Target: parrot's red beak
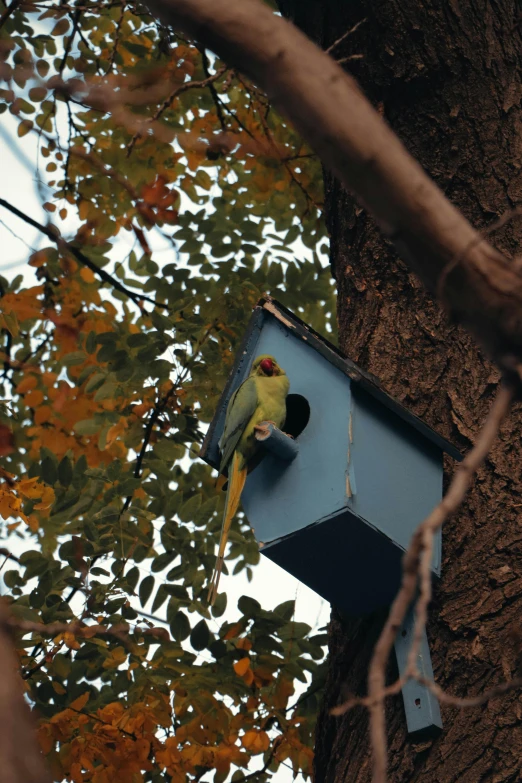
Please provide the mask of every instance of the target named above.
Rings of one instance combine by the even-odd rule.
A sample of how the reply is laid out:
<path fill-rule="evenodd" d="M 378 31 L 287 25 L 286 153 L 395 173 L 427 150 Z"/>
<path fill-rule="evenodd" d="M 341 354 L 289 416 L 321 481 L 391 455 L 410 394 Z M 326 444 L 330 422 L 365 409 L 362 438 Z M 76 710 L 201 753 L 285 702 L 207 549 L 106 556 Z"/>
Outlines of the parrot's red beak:
<path fill-rule="evenodd" d="M 271 359 L 264 359 L 260 364 L 260 366 L 265 375 L 270 376 L 272 376 L 274 371 L 274 365 Z"/>

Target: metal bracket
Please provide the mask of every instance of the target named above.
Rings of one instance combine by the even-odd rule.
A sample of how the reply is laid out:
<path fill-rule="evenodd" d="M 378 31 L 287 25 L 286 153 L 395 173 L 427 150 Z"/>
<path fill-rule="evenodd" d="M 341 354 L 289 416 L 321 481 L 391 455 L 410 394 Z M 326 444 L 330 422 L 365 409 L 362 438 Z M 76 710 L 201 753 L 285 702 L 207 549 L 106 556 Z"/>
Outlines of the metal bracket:
<path fill-rule="evenodd" d="M 414 680 L 410 679 L 402 688 L 402 692 L 406 717 L 408 734 L 419 738 L 430 737 L 439 733 L 442 728 L 441 714 L 438 700 L 428 688 Z M 411 606 L 395 641 L 395 649 L 400 677 L 405 674 L 410 647 L 413 639 L 414 621 L 413 610 Z M 433 681 L 433 672 L 426 630 L 424 630 L 422 639 L 417 658 L 417 668 L 423 678 Z"/>

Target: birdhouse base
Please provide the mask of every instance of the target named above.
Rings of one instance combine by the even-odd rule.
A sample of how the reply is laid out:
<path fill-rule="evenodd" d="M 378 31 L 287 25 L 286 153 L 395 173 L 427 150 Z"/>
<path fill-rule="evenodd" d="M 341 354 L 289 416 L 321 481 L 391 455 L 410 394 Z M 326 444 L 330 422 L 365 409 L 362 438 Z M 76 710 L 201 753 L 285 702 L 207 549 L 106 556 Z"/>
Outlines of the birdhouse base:
<path fill-rule="evenodd" d="M 400 585 L 402 570 L 401 566 L 403 550 L 373 526 L 345 508 L 339 512 L 307 527 L 264 545 L 262 549 L 263 554 L 329 601 L 351 615 L 359 616 L 390 605 Z"/>

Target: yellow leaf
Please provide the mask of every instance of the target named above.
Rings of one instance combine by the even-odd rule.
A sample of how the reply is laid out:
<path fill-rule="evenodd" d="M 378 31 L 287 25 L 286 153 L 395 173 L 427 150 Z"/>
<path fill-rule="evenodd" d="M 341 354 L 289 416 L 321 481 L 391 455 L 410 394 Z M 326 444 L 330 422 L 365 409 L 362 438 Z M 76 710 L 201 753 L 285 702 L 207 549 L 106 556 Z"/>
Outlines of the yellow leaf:
<path fill-rule="evenodd" d="M 21 500 L 10 490 L 0 489 L 0 514 L 5 520 L 12 516 L 21 516 L 20 510 L 21 506 Z"/>
<path fill-rule="evenodd" d="M 110 655 L 103 663 L 103 668 L 109 669 L 110 668 L 116 668 L 125 662 L 127 658 L 127 652 L 123 647 L 119 646 L 112 650 Z"/>
<path fill-rule="evenodd" d="M 69 632 L 64 632 L 63 639 L 67 647 L 72 650 L 75 649 L 75 650 L 80 649 L 80 645 L 73 634 Z"/>
<path fill-rule="evenodd" d="M 42 485 L 41 491 L 40 500 L 34 507 L 35 510 L 45 510 L 51 507 L 55 499 L 55 495 L 54 490 L 50 487 Z"/>
<path fill-rule="evenodd" d="M 66 694 L 66 690 L 63 685 L 55 681 L 52 681 L 52 686 L 56 693 L 60 695 Z"/>
<path fill-rule="evenodd" d="M 18 483 L 17 487 L 17 491 L 22 495 L 27 498 L 32 499 L 40 498 L 44 488 L 40 483 L 36 477 L 28 479 L 23 479 Z"/>

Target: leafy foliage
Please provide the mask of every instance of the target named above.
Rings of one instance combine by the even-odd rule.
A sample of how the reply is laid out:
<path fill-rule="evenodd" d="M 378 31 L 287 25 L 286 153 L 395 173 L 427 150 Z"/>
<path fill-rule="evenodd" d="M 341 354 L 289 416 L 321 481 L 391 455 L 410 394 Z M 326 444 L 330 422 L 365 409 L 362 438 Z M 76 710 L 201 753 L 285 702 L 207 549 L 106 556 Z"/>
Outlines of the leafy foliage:
<path fill-rule="evenodd" d="M 214 781 L 241 780 L 257 756 L 263 758 L 258 780 L 269 779 L 282 762 L 309 775 L 314 717 L 321 680 L 325 637 L 294 621 L 292 601 L 268 612 L 246 595 L 240 600 L 236 622 L 220 622 L 228 601 L 222 592 L 210 612 L 205 600 L 224 505 L 209 469 L 196 459 L 204 425 L 211 419 L 251 308 L 263 292 L 273 293 L 321 331 L 333 330 L 333 289 L 319 255 L 325 247 L 319 164 L 253 85 L 199 48 L 162 27 L 138 5 L 103 1 L 76 5 L 13 1 L 0 15 L 0 113 L 9 110 L 18 120 L 18 135 L 37 134 L 47 182 L 53 194 L 44 204 L 49 216 L 48 243 L 29 258 L 36 284 L 0 278 L 4 407 L 0 411 L 0 511 L 6 537 L 22 537 L 25 549 L 19 560 L 5 552 L 4 580 L 15 616 L 39 623 L 68 622 L 73 630 L 50 638 L 37 632 L 18 634 L 22 676 L 39 719 L 39 737 L 56 779 L 100 783 L 199 780 L 212 771 Z M 238 517 L 227 559 L 249 575 L 260 557 L 246 520 Z M 130 627 L 126 639 L 74 633 L 75 624 Z M 292 702 L 296 679 L 309 689 Z M 167 623 L 153 618 L 161 609 Z"/>

